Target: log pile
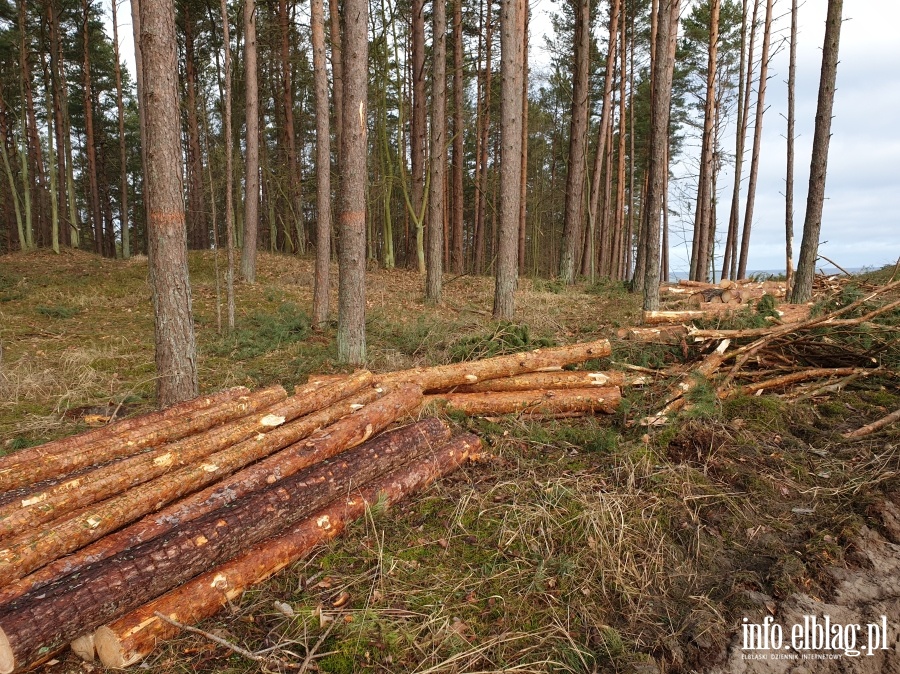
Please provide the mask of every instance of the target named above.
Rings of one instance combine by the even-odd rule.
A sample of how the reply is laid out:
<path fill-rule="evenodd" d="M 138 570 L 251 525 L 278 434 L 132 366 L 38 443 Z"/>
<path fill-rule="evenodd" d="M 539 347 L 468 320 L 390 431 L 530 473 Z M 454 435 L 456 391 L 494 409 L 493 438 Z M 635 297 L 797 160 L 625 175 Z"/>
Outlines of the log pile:
<path fill-rule="evenodd" d="M 524 414 L 549 416 L 614 412 L 621 398 L 620 386 L 638 383 L 637 377 L 619 372 L 572 372 L 562 368 L 611 354 L 609 341 L 601 341 L 532 351 L 475 361 L 375 375 L 367 371 L 315 378 L 289 396 L 280 385 L 256 391 L 236 388 L 0 458 L 0 608 L 0 674 L 27 670 L 49 659 L 69 644 L 84 657 L 99 656 L 104 664 L 122 668 L 140 660 L 181 625 L 206 618 L 241 593 L 306 554 L 315 544 L 333 537 L 377 499 L 394 502 L 432 482 L 479 453 L 480 439 L 467 433 L 453 437 L 446 423 L 425 413 L 435 407 L 470 415 Z"/>

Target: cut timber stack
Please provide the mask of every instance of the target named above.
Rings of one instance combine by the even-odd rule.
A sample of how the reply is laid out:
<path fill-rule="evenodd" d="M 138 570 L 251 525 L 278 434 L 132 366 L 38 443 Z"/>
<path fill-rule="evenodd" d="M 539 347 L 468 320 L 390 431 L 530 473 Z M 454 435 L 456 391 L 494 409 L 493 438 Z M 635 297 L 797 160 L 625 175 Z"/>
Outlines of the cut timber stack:
<path fill-rule="evenodd" d="M 314 545 L 338 534 L 375 499 L 393 503 L 449 472 L 480 452 L 480 439 L 467 433 L 453 438 L 446 423 L 431 417 L 388 430 L 400 420 L 420 416 L 426 397 L 465 414 L 583 414 L 615 411 L 628 378 L 620 372 L 568 372 L 561 368 L 610 355 L 610 343 L 603 341 L 519 353 L 478 361 L 376 375 L 366 372 L 316 378 L 289 395 L 279 385 L 256 391 L 231 389 L 0 459 L 0 579 L 0 674 L 26 670 L 49 659 L 70 643 L 83 657 L 94 657 L 94 643 L 104 664 L 120 668 L 137 662 L 177 629 L 157 613 L 184 624 L 201 620 L 243 592 L 309 552 Z"/>

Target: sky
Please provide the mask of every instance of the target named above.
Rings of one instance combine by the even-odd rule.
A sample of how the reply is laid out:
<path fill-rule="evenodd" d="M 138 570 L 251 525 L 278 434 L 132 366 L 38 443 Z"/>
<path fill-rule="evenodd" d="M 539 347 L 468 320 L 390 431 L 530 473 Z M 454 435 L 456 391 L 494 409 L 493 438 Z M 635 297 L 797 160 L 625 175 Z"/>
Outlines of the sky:
<path fill-rule="evenodd" d="M 895 0 L 848 0 L 844 5 L 837 84 L 819 252 L 845 268 L 876 267 L 896 262 L 900 255 L 900 40 L 896 33 L 900 20 L 900 4 Z M 790 0 L 776 0 L 773 49 L 780 48 L 770 63 L 757 188 L 748 265 L 748 270 L 782 270 L 785 266 L 785 209 L 784 205 L 788 53 L 786 40 L 790 23 Z M 802 235 L 825 22 L 827 0 L 800 0 L 797 54 L 794 245 L 795 265 Z M 554 11 L 554 0 L 532 0 L 533 11 L 530 59 L 535 66 L 547 62 L 544 35 L 550 28 L 548 13 Z M 123 59 L 134 73 L 133 44 L 128 3 L 120 3 L 120 46 Z M 685 250 L 682 224 L 672 221 L 671 270 L 687 270 L 689 250 Z M 720 177 L 719 237 L 725 236 L 733 174 L 724 170 Z M 724 139 L 725 147 L 734 147 L 733 135 Z M 745 187 L 750 154 L 745 158 Z"/>

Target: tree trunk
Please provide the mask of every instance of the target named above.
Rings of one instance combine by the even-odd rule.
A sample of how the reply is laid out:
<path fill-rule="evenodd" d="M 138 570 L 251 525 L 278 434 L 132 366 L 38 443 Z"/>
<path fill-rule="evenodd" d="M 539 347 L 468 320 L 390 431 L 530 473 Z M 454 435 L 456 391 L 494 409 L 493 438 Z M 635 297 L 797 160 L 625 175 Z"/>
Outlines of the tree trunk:
<path fill-rule="evenodd" d="M 411 148 L 412 196 L 412 216 L 416 230 L 416 263 L 419 273 L 426 273 L 424 237 L 427 192 L 425 170 L 427 125 L 426 120 L 425 53 L 425 33 L 424 0 L 412 0 L 412 34 L 411 39 L 412 61 L 412 118 L 410 143 Z"/>
<path fill-rule="evenodd" d="M 492 10 L 492 0 L 486 0 L 485 57 L 485 63 L 483 83 L 483 97 L 482 112 L 479 118 L 480 125 L 479 136 L 479 151 L 476 158 L 475 202 L 475 239 L 474 270 L 477 275 L 484 273 L 485 244 L 487 188 L 487 165 L 491 111 L 492 75 L 492 36 L 493 31 Z"/>
<path fill-rule="evenodd" d="M 248 496 L 230 508 L 217 511 L 176 529 L 167 536 L 155 539 L 81 572 L 75 584 L 68 577 L 41 590 L 42 600 L 26 595 L 6 606 L 0 613 L 0 626 L 7 646 L 0 654 L 0 658 L 21 667 L 37 658 L 44 647 L 49 650 L 97 628 L 203 572 L 236 556 L 243 550 L 283 531 L 347 492 L 410 461 L 413 457 L 403 451 L 375 444 L 349 452 L 339 459 L 280 480 L 271 487 Z"/>
<path fill-rule="evenodd" d="M 464 148 L 464 139 L 465 129 L 463 113 L 464 105 L 463 50 L 463 41 L 462 0 L 454 0 L 453 32 L 454 36 L 454 64 L 453 87 L 454 110 L 453 123 L 452 194 L 451 228 L 452 236 L 451 259 L 451 268 L 455 274 L 463 274 L 465 270 L 464 257 L 464 226 L 463 181 L 465 161 Z"/>
<path fill-rule="evenodd" d="M 205 210 L 203 186 L 203 160 L 201 151 L 196 90 L 197 84 L 194 41 L 194 20 L 190 12 L 190 2 L 182 2 L 182 11 L 184 26 L 184 50 L 185 72 L 187 135 L 188 203 L 187 222 L 188 226 L 189 248 L 203 250 L 209 247 L 208 233 Z"/>
<path fill-rule="evenodd" d="M 337 156 L 337 165 L 341 166 L 341 154 L 343 146 L 342 136 L 344 127 L 343 120 L 343 61 L 341 17 L 340 4 L 339 0 L 329 0 L 330 28 L 331 43 L 332 87 L 334 116 L 335 148 Z"/>
<path fill-rule="evenodd" d="M 251 284 L 255 283 L 257 248 L 259 225 L 259 98 L 257 54 L 256 11 L 256 0 L 245 0 L 243 17 L 244 37 L 245 114 L 246 120 L 246 166 L 243 239 L 241 258 L 241 275 L 246 282 Z"/>
<path fill-rule="evenodd" d="M 223 25 L 224 71 L 224 91 L 223 95 L 224 123 L 223 135 L 225 140 L 225 215 L 227 258 L 226 285 L 227 323 L 229 332 L 233 330 L 235 325 L 234 273 L 235 269 L 234 252 L 234 226 L 233 183 L 234 179 L 233 158 L 232 114 L 232 74 L 229 20 L 227 4 L 227 0 L 221 0 L 220 8 Z"/>
<path fill-rule="evenodd" d="M 140 0 L 141 36 L 140 47 L 143 58 L 144 91 L 141 103 L 145 110 L 147 138 L 147 160 L 145 186 L 149 215 L 147 224 L 150 286 L 154 307 L 158 403 L 163 407 L 197 396 L 197 355 L 192 313 L 186 244 L 185 214 L 183 201 L 182 148 L 179 127 L 180 118 L 177 85 L 177 48 L 172 0 Z"/>
<path fill-rule="evenodd" d="M 711 223 L 712 219 L 712 203 L 715 196 L 712 192 L 713 154 L 715 143 L 714 127 L 716 94 L 715 90 L 720 0 L 712 0 L 710 8 L 710 17 L 707 70 L 706 97 L 704 111 L 704 119 L 694 233 L 694 246 L 691 264 L 693 273 L 691 278 L 698 281 L 706 281 L 709 276 L 709 260 L 712 243 Z"/>
<path fill-rule="evenodd" d="M 292 69 L 290 59 L 290 22 L 287 9 L 287 0 L 279 0 L 279 19 L 282 78 L 282 103 L 284 110 L 284 115 L 290 190 L 290 204 L 292 212 L 292 217 L 297 235 L 297 252 L 305 253 L 306 241 L 302 202 L 301 167 L 297 157 L 293 103 L 293 86 Z M 286 223 L 285 230 L 290 229 Z"/>
<path fill-rule="evenodd" d="M 84 44 L 83 63 L 84 106 L 85 122 L 85 141 L 90 195 L 89 199 L 91 220 L 93 224 L 95 253 L 104 254 L 103 245 L 102 218 L 100 210 L 100 202 L 97 171 L 96 148 L 93 121 L 93 103 L 89 46 L 90 42 L 89 31 L 89 0 L 83 0 L 83 40 Z"/>
<path fill-rule="evenodd" d="M 796 74 L 796 50 L 798 5 L 797 0 L 792 0 L 789 63 L 788 92 L 787 127 L 786 143 L 787 141 L 785 200 L 786 254 L 786 294 L 790 296 L 793 280 L 793 260 L 794 172 L 795 96 Z"/>
<path fill-rule="evenodd" d="M 667 154 L 671 93 L 674 64 L 674 52 L 671 45 L 677 35 L 678 12 L 680 0 L 660 0 L 656 41 L 656 59 L 652 65 L 653 73 L 650 125 L 650 158 L 644 227 L 645 266 L 643 283 L 640 287 L 644 297 L 643 306 L 644 310 L 657 310 L 659 306 L 660 242 L 660 219 L 663 203 L 663 190 L 666 183 L 665 177 L 668 171 Z"/>
<path fill-rule="evenodd" d="M 63 245 L 71 245 L 72 239 L 72 230 L 74 223 L 69 221 L 70 215 L 68 208 L 67 173 L 66 134 L 63 118 L 62 63 L 63 59 L 59 37 L 59 22 L 55 1 L 47 2 L 47 8 L 50 44 L 50 70 L 52 89 L 52 102 L 54 113 L 54 123 L 56 150 L 57 172 L 57 210 L 61 219 L 60 240 Z"/>
<path fill-rule="evenodd" d="M 156 612 L 176 616 L 181 623 L 194 623 L 213 615 L 228 602 L 238 599 L 244 591 L 305 556 L 316 546 L 339 535 L 351 521 L 361 516 L 376 502 L 394 503 L 454 470 L 480 448 L 480 441 L 475 435 L 460 435 L 439 447 L 433 455 L 426 455 L 373 481 L 357 492 L 341 497 L 283 534 L 259 544 L 250 550 L 123 617 L 97 631 L 95 639 L 99 656 L 106 666 L 120 668 L 129 666 L 149 655 L 158 643 L 177 634 L 178 629 L 155 616 Z M 427 420 L 380 437 L 371 443 L 391 443 L 405 446 L 399 451 L 412 453 L 414 444 L 436 444 L 429 434 L 432 428 L 441 425 L 435 420 Z"/>
<path fill-rule="evenodd" d="M 124 107 L 122 95 L 121 73 L 118 40 L 117 13 L 117 0 L 111 0 L 113 30 L 114 64 L 116 83 L 116 93 L 118 116 L 119 144 L 120 176 L 120 217 L 122 248 L 122 257 L 127 260 L 131 255 L 128 209 L 128 190 L 127 159 L 124 118 Z"/>
<path fill-rule="evenodd" d="M 313 325 L 321 330 L 328 318 L 329 310 L 329 303 L 331 243 L 331 163 L 328 84 L 327 80 L 326 61 L 324 5 L 322 0 L 311 0 L 311 20 L 316 112 L 316 162 L 317 184 L 316 253 L 313 312 Z"/>
<path fill-rule="evenodd" d="M 143 102 L 144 98 L 143 71 L 143 57 L 141 49 L 141 28 L 140 21 L 139 0 L 130 0 L 133 37 L 135 51 L 136 91 L 138 104 L 141 150 L 141 167 L 142 197 L 144 212 L 144 228 L 145 238 L 143 249 L 146 253 L 149 249 L 149 206 L 146 187 L 148 161 L 147 156 L 147 135 L 146 112 Z M 72 165 L 70 156 L 71 151 L 70 144 L 67 142 L 67 164 Z M 69 196 L 71 209 L 74 192 L 74 186 Z M 139 248 L 135 240 L 135 251 Z"/>
<path fill-rule="evenodd" d="M 754 138 L 751 159 L 751 166 L 748 185 L 748 191 L 741 242 L 740 257 L 738 267 L 738 279 L 746 276 L 750 236 L 755 198 L 761 143 L 763 117 L 765 110 L 765 97 L 766 91 L 772 18 L 773 0 L 766 0 L 766 14 L 765 18 L 759 77 L 757 107 L 754 122 Z"/>
<path fill-rule="evenodd" d="M 823 55 L 813 141 L 812 156 L 805 218 L 796 277 L 791 299 L 794 303 L 806 302 L 811 298 L 821 227 L 827 172 L 827 166 L 839 50 L 840 31 L 842 19 L 842 0 L 829 0 L 823 49 Z"/>
<path fill-rule="evenodd" d="M 560 280 L 569 285 L 574 284 L 577 270 L 577 254 L 583 231 L 582 222 L 583 216 L 589 85 L 588 79 L 590 56 L 590 0 L 572 0 L 575 5 L 575 50 L 573 68 L 573 83 L 567 178 L 566 182 L 564 223 L 559 274 Z"/>
<path fill-rule="evenodd" d="M 534 371 L 549 369 L 558 369 L 564 366 L 607 356 L 611 353 L 609 340 L 602 339 L 592 342 L 543 349 L 539 349 L 479 360 L 425 368 L 417 368 L 389 373 L 380 376 L 381 383 L 391 385 L 405 382 L 417 384 L 425 393 L 446 390 L 454 386 L 469 385 L 485 380 L 507 377 Z"/>
<path fill-rule="evenodd" d="M 366 201 L 365 189 L 367 178 L 367 128 L 368 36 L 367 32 L 368 6 L 366 0 L 344 0 L 343 48 L 344 62 L 343 119 L 342 148 L 340 156 L 341 175 L 340 192 L 339 309 L 337 343 L 339 361 L 349 363 L 363 363 L 366 357 L 365 312 Z"/>
<path fill-rule="evenodd" d="M 443 256 L 445 243 L 444 239 L 446 144 L 446 0 L 433 0 L 433 28 L 432 104 L 430 170 L 431 176 L 431 188 L 428 201 L 427 259 L 426 274 L 426 302 L 437 303 L 441 300 Z"/>
<path fill-rule="evenodd" d="M 748 0 L 743 0 L 740 46 L 739 80 L 737 102 L 736 139 L 734 178 L 728 228 L 723 259 L 722 277 L 737 280 L 737 233 L 739 225 L 740 189 L 745 142 L 749 115 L 750 85 L 755 37 L 756 19 L 760 0 L 754 0 L 754 9 L 751 24 L 748 55 L 747 34 L 747 16 Z"/>
<path fill-rule="evenodd" d="M 495 291 L 493 313 L 495 319 L 511 320 L 514 316 L 515 294 L 518 266 L 517 262 L 520 190 L 522 149 L 522 91 L 524 76 L 524 40 L 525 0 L 501 0 L 501 149 L 499 196 L 499 229 Z"/>
<path fill-rule="evenodd" d="M 518 236 L 518 273 L 520 277 L 525 274 L 526 254 L 527 181 L 528 177 L 528 130 L 529 112 L 528 83 L 529 75 L 528 54 L 530 7 L 526 1 L 524 10 L 525 14 L 524 21 L 523 41 L 522 116 L 522 137 L 520 183 Z"/>

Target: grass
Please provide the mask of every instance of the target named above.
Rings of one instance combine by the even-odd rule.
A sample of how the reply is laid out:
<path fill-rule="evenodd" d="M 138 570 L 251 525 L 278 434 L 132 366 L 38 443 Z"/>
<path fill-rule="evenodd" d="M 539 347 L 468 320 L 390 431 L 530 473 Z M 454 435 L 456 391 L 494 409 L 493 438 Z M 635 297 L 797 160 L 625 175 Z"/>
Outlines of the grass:
<path fill-rule="evenodd" d="M 760 612 L 760 596 L 776 602 L 796 591 L 827 597 L 832 581 L 827 568 L 849 563 L 848 551 L 861 525 L 878 526 L 872 506 L 898 486 L 900 432 L 895 428 L 850 444 L 839 432 L 900 407 L 900 396 L 890 382 L 870 378 L 831 398 L 790 405 L 772 396 L 738 396 L 719 402 L 708 384 L 692 391 L 693 412 L 667 427 L 647 429 L 630 423 L 658 407 L 669 382 L 627 391 L 621 412 L 608 417 L 548 421 L 451 418 L 453 425 L 478 432 L 487 448 L 485 457 L 392 509 L 376 508 L 336 540 L 255 589 L 200 627 L 253 650 L 265 650 L 297 662 L 315 649 L 317 671 L 445 673 L 467 671 L 564 672 L 695 671 L 717 661 L 743 616 Z M 67 409 L 127 401 L 138 410 L 151 408 L 154 383 L 152 319 L 144 261 L 108 261 L 83 253 L 35 253 L 5 257 L 0 293 L 22 293 L 0 304 L 0 435 L 6 452 L 80 430 L 80 422 L 63 415 Z M 425 306 L 420 275 L 401 270 L 370 272 L 367 281 L 369 367 L 381 371 L 612 335 L 618 326 L 636 323 L 639 303 L 617 283 L 563 288 L 522 279 L 515 323 L 495 324 L 489 317 L 493 284 L 489 278 L 465 277 L 447 286 L 444 306 Z M 334 325 L 316 333 L 308 327 L 312 287 L 311 260 L 261 254 L 257 285 L 237 285 L 237 331 L 227 336 L 218 332 L 213 253 L 191 253 L 190 261 L 202 391 L 235 385 L 298 384 L 309 374 L 343 371 L 334 354 Z M 186 635 L 164 644 L 145 664 L 148 672 L 250 672 L 258 666 L 196 636 Z M 691 349 L 616 341 L 612 360 L 666 369 L 696 355 Z M 37 307 L 76 309 L 68 319 Z M 343 591 L 351 597 L 340 609 L 332 605 Z M 290 605 L 293 617 L 275 608 L 276 601 Z"/>

